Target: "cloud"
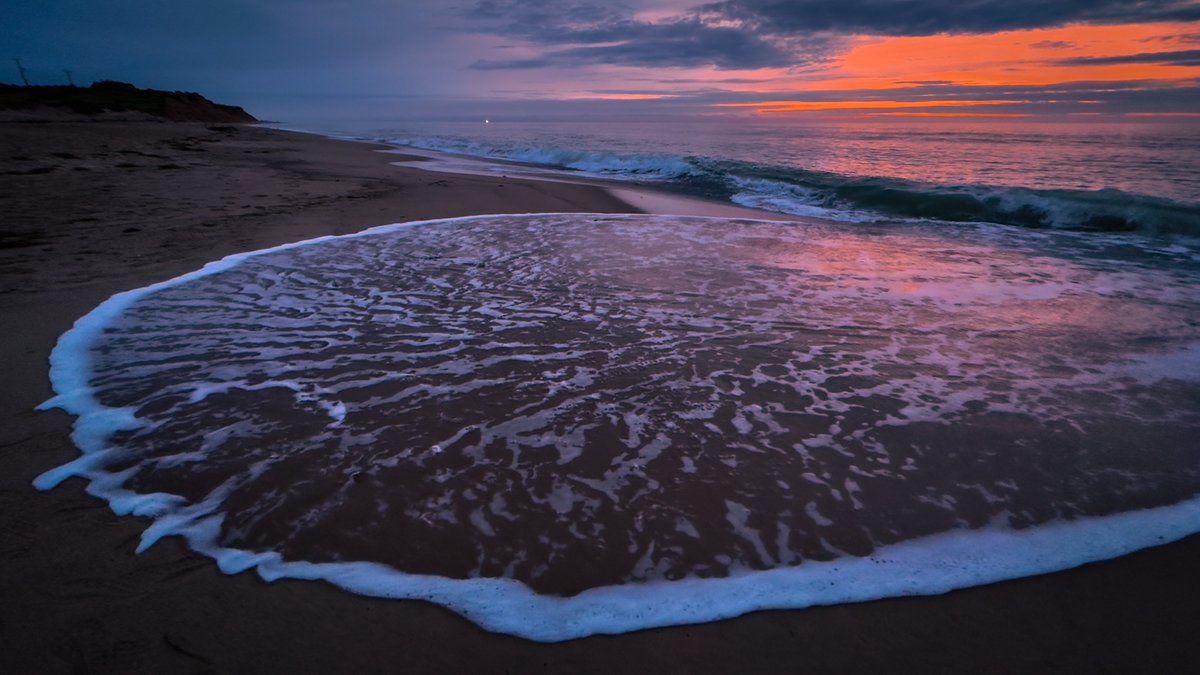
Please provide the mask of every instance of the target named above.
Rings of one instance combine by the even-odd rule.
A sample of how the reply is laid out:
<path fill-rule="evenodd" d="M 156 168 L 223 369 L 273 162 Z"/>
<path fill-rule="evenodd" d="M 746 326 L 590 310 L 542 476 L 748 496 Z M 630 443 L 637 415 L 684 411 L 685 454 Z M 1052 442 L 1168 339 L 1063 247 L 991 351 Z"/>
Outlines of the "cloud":
<path fill-rule="evenodd" d="M 1086 113 L 1090 114 L 1136 112 L 1147 112 L 1176 114 L 1200 110 L 1200 81 L 1177 82 L 1168 85 L 1150 80 L 1132 80 L 1121 82 L 1104 81 L 1041 85 L 967 85 L 931 82 L 901 88 L 821 91 L 694 92 L 690 98 L 679 97 L 672 105 L 698 104 L 721 105 L 723 110 L 734 111 L 751 109 L 798 110 L 808 107 L 819 110 L 839 106 L 864 108 L 891 106 L 899 110 L 918 110 L 936 100 L 943 110 L 979 111 L 978 101 L 990 102 L 988 112 L 1060 115 Z"/>
<path fill-rule="evenodd" d="M 711 21 L 698 14 L 685 13 L 654 21 L 637 19 L 635 10 L 628 6 L 580 2 L 564 4 L 547 0 L 482 0 L 468 12 L 468 16 L 481 22 L 481 31 L 525 41 L 536 47 L 549 49 L 533 57 L 477 61 L 471 68 L 487 70 L 534 68 L 596 64 L 683 68 L 709 66 L 729 70 L 796 67 L 822 62 L 841 47 L 841 39 L 827 35 L 776 35 Z"/>
<path fill-rule="evenodd" d="M 859 35 L 922 35 L 932 33 L 984 33 L 1000 29 L 1125 21 L 1200 20 L 1200 0 L 692 0 L 209 0 L 205 3 L 114 0 L 9 0 L 0 34 L 6 57 L 21 57 L 35 83 L 63 82 L 63 69 L 73 69 L 76 81 L 123 79 L 145 86 L 191 89 L 250 106 L 274 96 L 326 96 L 359 93 L 385 93 L 477 99 L 522 96 L 543 99 L 612 87 L 660 87 L 664 93 L 689 95 L 653 103 L 637 102 L 636 110 L 677 109 L 739 94 L 729 90 L 801 88 L 841 76 L 835 60 L 848 53 Z M 1156 42 L 1106 51 L 1081 51 L 1094 45 L 1067 32 L 1039 44 L 1044 61 L 1092 53 L 1106 60 L 1070 60 L 1067 65 L 1131 63 L 1195 64 L 1200 37 L 1195 24 L 1146 31 Z M 955 96 L 954 75 L 899 62 L 889 78 L 924 87 L 942 100 Z M 1127 96 L 1159 99 L 1157 90 L 1145 87 Z M 11 66 L 0 70 L 0 82 L 18 77 Z M 379 104 L 389 114 L 413 104 Z M 1172 68 L 1173 87 L 1188 72 Z M 1036 58 L 1016 64 L 996 64 L 1036 68 Z M 1151 55 L 1135 53 L 1154 49 L 1179 50 Z M 1065 51 L 1068 39 L 1076 41 L 1079 52 Z M 1197 98 L 1176 99 L 1178 109 Z M 855 96 L 890 95 L 863 90 Z"/>
<path fill-rule="evenodd" d="M 1188 33 L 1184 34 L 1179 34 L 1160 36 L 1156 36 L 1139 40 L 1139 42 L 1157 42 L 1168 43 L 1175 42 L 1187 44 L 1200 44 L 1200 33 Z"/>
<path fill-rule="evenodd" d="M 707 26 L 696 20 L 656 23 L 626 23 L 619 34 L 609 34 L 605 28 L 586 29 L 574 35 L 563 35 L 562 29 L 554 28 L 553 32 L 566 42 L 584 44 L 567 48 L 548 51 L 535 58 L 495 61 L 481 60 L 471 66 L 477 69 L 529 68 L 594 64 L 626 65 L 645 67 L 691 67 L 714 66 L 719 69 L 739 70 L 802 65 L 820 61 L 827 50 L 828 41 L 811 40 L 806 43 L 806 49 L 799 49 L 731 28 Z M 547 35 L 535 35 L 538 42 L 548 42 Z"/>
<path fill-rule="evenodd" d="M 1056 27 L 1069 23 L 1110 23 L 1200 20 L 1200 4 L 1192 0 L 809 0 L 726 0 L 701 6 L 700 12 L 729 21 L 739 22 L 757 33 L 784 34 L 825 31 L 846 34 L 889 36 L 919 36 L 939 34 L 980 34 L 1008 30 Z"/>
<path fill-rule="evenodd" d="M 828 61 L 840 52 L 851 35 L 920 36 L 939 34 L 982 34 L 1005 30 L 1055 27 L 1070 23 L 1101 23 L 1200 20 L 1200 4 L 1194 0 L 828 0 L 730 0 L 646 13 L 628 5 L 582 0 L 480 0 L 467 11 L 479 31 L 521 41 L 540 53 L 522 58 L 482 59 L 471 66 L 477 70 L 526 69 L 602 64 L 651 67 L 712 67 L 729 70 L 803 67 Z M 1076 46 L 1067 41 L 1046 41 L 1033 46 L 1046 49 L 1064 49 Z"/>
<path fill-rule="evenodd" d="M 1185 66 L 1200 66 L 1200 49 L 1190 50 L 1144 53 L 1099 57 L 1080 57 L 1057 60 L 1053 63 L 1057 65 L 1072 66 L 1088 66 L 1142 64 L 1149 63 Z"/>
<path fill-rule="evenodd" d="M 895 111 L 935 111 L 921 107 L 931 100 L 943 102 L 935 112 L 1045 115 L 1146 113 L 1175 114 L 1200 111 L 1200 81 L 1166 84 L 1149 79 L 1123 82 L 1102 81 L 1044 85 L 964 85 L 949 83 L 926 83 L 903 88 L 824 91 L 798 91 L 788 88 L 764 91 L 736 91 L 705 88 L 673 91 L 670 97 L 653 100 L 624 101 L 570 100 L 507 101 L 496 108 L 509 116 L 532 116 L 542 119 L 574 119 L 597 115 L 604 118 L 641 119 L 692 113 L 701 108 L 710 114 L 747 115 L 763 107 L 781 109 L 788 105 L 763 106 L 764 102 L 804 102 L 833 104 L 807 106 L 818 110 L 791 114 L 822 114 L 819 109 L 850 108 L 881 108 L 890 103 Z M 598 89 L 592 93 L 649 93 L 657 90 Z M 747 106 L 720 106 L 728 103 L 755 104 Z M 982 107 L 971 102 L 988 101 L 991 105 Z M 1005 100 L 1019 103 L 996 103 Z"/>
<path fill-rule="evenodd" d="M 1029 46 L 1039 49 L 1047 49 L 1056 50 L 1074 48 L 1076 43 L 1068 41 L 1052 40 L 1046 40 L 1034 43 Z"/>

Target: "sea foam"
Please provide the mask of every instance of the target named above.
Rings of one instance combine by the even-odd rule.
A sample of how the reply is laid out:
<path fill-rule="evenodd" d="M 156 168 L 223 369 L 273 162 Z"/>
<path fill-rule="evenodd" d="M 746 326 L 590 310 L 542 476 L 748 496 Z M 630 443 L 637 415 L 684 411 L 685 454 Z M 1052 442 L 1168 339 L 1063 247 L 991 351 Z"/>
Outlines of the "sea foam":
<path fill-rule="evenodd" d="M 118 513 L 152 517 L 139 551 L 165 536 L 181 536 L 230 575 L 254 568 L 262 578 L 322 579 L 359 594 L 436 601 L 490 630 L 545 641 L 720 619 L 754 611 L 926 594 L 1070 567 L 1181 538 L 1200 530 L 1200 508 L 1190 453 L 1176 446 L 1196 430 L 1195 415 L 1173 405 L 1197 388 L 1194 305 L 1185 293 L 1197 273 L 1188 253 L 1147 249 L 1137 260 L 1113 260 L 1087 238 L 1031 233 L 1015 240 L 986 228 L 949 235 L 923 230 L 879 232 L 694 218 L 546 214 L 481 217 L 401 224 L 231 256 L 181 277 L 111 297 L 64 334 L 51 356 L 52 406 L 78 415 L 73 438 L 84 455 L 37 478 L 39 490 L 78 475 Z M 514 549 L 505 575 L 499 558 L 463 578 L 410 571 L 323 548 L 324 536 L 360 527 L 359 520 L 322 522 L 341 515 L 397 519 L 412 540 L 505 551 L 521 520 L 544 512 L 561 525 L 544 558 Z M 633 549 L 614 582 L 545 593 L 549 559 L 587 560 L 587 541 L 626 541 Z M 413 426 L 385 438 L 402 446 L 381 453 L 378 420 L 467 409 L 478 404 L 495 413 L 423 438 Z M 346 500 L 396 470 L 450 490 L 362 509 Z M 1080 426 L 1106 433 L 1099 416 L 1127 420 L 1141 449 L 1087 441 L 1066 465 L 1045 453 Z M 991 456 L 981 435 L 1026 419 L 1052 422 Z M 880 508 L 904 482 L 915 486 L 923 519 L 898 523 Z M 305 489 L 329 506 L 280 518 L 261 504 Z M 316 458 L 317 493 L 288 466 L 321 448 L 293 443 L 324 438 L 332 455 Z M 946 448 L 1000 473 L 979 484 L 944 459 Z M 705 495 L 664 500 L 694 479 L 719 493 L 714 514 Z M 977 455 L 937 439 L 958 428 L 982 444 Z M 595 470 L 595 424 L 601 421 L 614 455 Z M 1035 492 L 1064 479 L 1064 471 L 1086 491 L 1038 497 Z M 484 464 L 511 487 L 455 478 Z M 253 538 L 264 525 L 289 528 L 277 549 Z M 285 413 L 262 422 L 240 416 L 247 404 Z M 592 265 L 556 241 L 608 252 Z M 631 361 L 587 367 L 596 347 Z M 293 539 L 307 523 L 324 534 L 303 550 Z M 175 367 L 207 364 L 220 371 L 179 379 Z M 820 551 L 827 538 L 856 545 L 859 552 Z M 211 340 L 229 333 L 246 336 L 233 350 Z M 299 437 L 278 428 L 281 419 L 307 425 Z M 1047 434 L 1042 456 L 1019 446 Z M 374 340 L 396 345 L 391 352 L 361 351 Z M 395 288 L 357 283 L 376 272 Z M 1137 330 L 1152 331 L 1160 342 L 1146 347 Z M 236 447 L 228 461 L 216 456 L 227 441 Z M 160 379 L 160 394 L 133 391 Z M 504 440 L 501 462 L 486 438 Z M 236 469 L 213 474 L 221 460 Z M 780 343 L 789 358 L 773 360 Z"/>

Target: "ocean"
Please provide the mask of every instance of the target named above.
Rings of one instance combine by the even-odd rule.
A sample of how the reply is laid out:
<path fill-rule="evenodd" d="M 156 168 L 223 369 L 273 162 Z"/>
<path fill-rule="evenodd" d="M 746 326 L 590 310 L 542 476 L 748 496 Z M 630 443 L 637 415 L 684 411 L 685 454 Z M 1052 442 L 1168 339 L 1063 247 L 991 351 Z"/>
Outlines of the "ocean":
<path fill-rule="evenodd" d="M 496 173 L 547 169 L 638 183 L 785 212 L 825 216 L 826 224 L 656 215 L 496 215 L 395 225 L 234 256 L 187 275 L 109 298 L 61 338 L 52 358 L 53 406 L 76 414 L 81 457 L 38 478 L 39 489 L 79 475 L 118 512 L 152 517 L 141 546 L 178 534 L 231 574 L 253 568 L 264 578 L 323 579 L 359 594 L 436 601 L 490 630 L 546 641 L 720 619 L 751 611 L 933 593 L 1072 567 L 1200 532 L 1200 244 L 1196 239 L 1197 133 L 1185 127 L 1143 125 L 1066 127 L 918 124 L 808 125 L 508 125 L 498 122 L 327 131 L 500 160 Z"/>
<path fill-rule="evenodd" d="M 902 221 L 988 222 L 1028 227 L 1200 235 L 1200 124 L 1163 122 L 1073 123 L 904 121 L 828 123 L 763 121 L 557 122 L 419 123 L 371 128 L 346 125 L 328 131 L 442 152 L 519 162 L 612 179 L 648 183 L 660 188 L 771 211 L 851 222 Z"/>

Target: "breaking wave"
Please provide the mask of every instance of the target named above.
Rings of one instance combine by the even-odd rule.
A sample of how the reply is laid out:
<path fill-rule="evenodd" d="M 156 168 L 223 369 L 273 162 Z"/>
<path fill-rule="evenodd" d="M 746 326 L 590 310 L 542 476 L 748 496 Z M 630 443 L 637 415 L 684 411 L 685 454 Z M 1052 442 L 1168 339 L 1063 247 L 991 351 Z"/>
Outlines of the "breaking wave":
<path fill-rule="evenodd" d="M 1200 204 L 1107 189 L 1093 190 L 1041 189 L 1006 186 L 933 184 L 880 176 L 850 176 L 761 163 L 632 151 L 603 151 L 499 142 L 490 143 L 447 137 L 410 137 L 379 139 L 396 144 L 443 152 L 538 165 L 618 180 L 651 181 L 664 188 L 769 211 L 849 222 L 922 221 L 991 223 L 1024 227 L 1107 232 L 1137 232 L 1146 234 L 1200 236 Z"/>

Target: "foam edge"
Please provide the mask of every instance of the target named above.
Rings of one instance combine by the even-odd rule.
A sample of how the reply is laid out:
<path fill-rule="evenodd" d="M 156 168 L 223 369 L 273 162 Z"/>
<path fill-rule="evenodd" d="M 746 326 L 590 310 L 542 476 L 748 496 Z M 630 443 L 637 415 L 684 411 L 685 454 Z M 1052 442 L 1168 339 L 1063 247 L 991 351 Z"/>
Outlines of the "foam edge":
<path fill-rule="evenodd" d="M 77 416 L 73 436 L 83 455 L 38 476 L 33 483 L 38 490 L 50 490 L 71 475 L 89 479 L 88 493 L 106 499 L 115 512 L 154 518 L 137 550 L 144 551 L 164 536 L 182 536 L 193 550 L 213 558 L 224 573 L 235 574 L 252 569 L 267 583 L 280 579 L 322 580 L 354 593 L 383 598 L 421 600 L 443 605 L 485 629 L 543 643 L 666 626 L 708 622 L 760 610 L 793 609 L 912 595 L 934 595 L 965 587 L 1056 571 L 1175 541 L 1200 530 L 1200 497 L 1169 506 L 1055 523 L 1017 532 L 998 527 L 941 534 L 880 548 L 872 556 L 823 562 L 809 561 L 796 567 L 744 572 L 724 578 L 652 582 L 595 588 L 568 598 L 539 595 L 518 581 L 503 579 L 461 579 L 409 574 L 371 562 L 318 563 L 283 560 L 278 553 L 246 551 L 219 546 L 221 516 L 204 512 L 204 503 L 188 505 L 182 497 L 160 493 L 140 496 L 121 487 L 127 475 L 103 473 L 110 453 L 103 443 L 111 432 L 138 424 L 134 410 L 107 408 L 94 398 L 88 347 L 107 323 L 138 299 L 161 290 L 228 269 L 250 258 L 337 239 L 371 236 L 420 225 L 530 216 L 569 216 L 615 218 L 646 217 L 556 213 L 486 215 L 389 224 L 346 235 L 321 237 L 226 257 L 189 273 L 145 287 L 115 294 L 82 318 L 59 339 L 50 357 L 50 380 L 56 395 L 38 409 L 59 408 Z"/>

